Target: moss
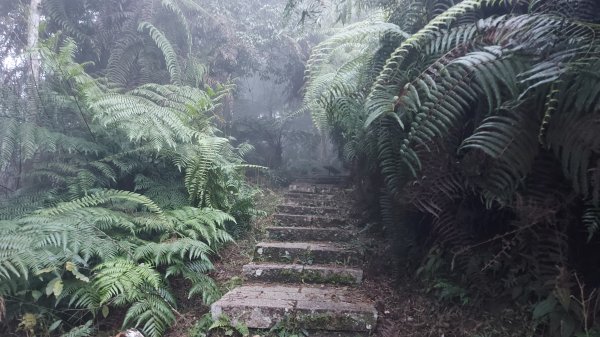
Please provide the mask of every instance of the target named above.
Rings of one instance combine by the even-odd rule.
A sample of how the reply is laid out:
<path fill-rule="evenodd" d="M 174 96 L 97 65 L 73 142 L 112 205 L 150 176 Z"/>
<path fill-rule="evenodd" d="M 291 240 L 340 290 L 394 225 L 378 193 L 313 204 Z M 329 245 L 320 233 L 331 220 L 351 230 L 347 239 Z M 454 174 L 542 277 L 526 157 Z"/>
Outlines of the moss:
<path fill-rule="evenodd" d="M 283 282 L 291 282 L 298 281 L 300 278 L 301 273 L 299 270 L 293 269 L 284 269 L 280 271 L 278 277 L 277 275 L 277 279 Z"/>
<path fill-rule="evenodd" d="M 305 270 L 302 276 L 303 281 L 309 283 L 321 283 L 344 284 L 355 284 L 355 279 L 350 275 L 342 273 L 329 273 L 325 274 L 321 272 L 313 270 Z"/>
<path fill-rule="evenodd" d="M 298 323 L 312 327 L 326 327 L 330 324 L 332 320 L 332 316 L 322 313 L 316 313 L 308 315 L 303 315 L 299 317 L 298 318 Z"/>
<path fill-rule="evenodd" d="M 339 328 L 343 330 L 350 329 L 362 328 L 363 323 L 364 323 L 362 319 L 351 314 L 347 314 L 339 316 L 333 316 L 326 313 L 321 313 L 316 312 L 308 314 L 301 314 L 296 317 L 296 324 L 300 326 L 309 326 L 313 329 L 329 329 L 332 327 Z"/>

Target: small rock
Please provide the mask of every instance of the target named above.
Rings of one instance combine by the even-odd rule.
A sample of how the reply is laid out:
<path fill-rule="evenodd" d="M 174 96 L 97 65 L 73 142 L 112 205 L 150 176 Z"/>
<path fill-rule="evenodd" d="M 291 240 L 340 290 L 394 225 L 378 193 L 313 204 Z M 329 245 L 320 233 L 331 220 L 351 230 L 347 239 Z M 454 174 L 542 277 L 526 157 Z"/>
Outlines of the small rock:
<path fill-rule="evenodd" d="M 127 331 L 121 332 L 114 337 L 144 337 L 142 333 L 139 330 L 135 329 L 128 329 Z"/>

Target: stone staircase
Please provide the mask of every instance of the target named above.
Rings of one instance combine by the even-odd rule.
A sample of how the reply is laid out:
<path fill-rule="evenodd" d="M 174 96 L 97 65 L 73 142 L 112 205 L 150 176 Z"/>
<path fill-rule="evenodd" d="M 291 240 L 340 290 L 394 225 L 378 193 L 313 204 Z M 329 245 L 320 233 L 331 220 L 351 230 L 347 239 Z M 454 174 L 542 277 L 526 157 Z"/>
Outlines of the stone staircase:
<path fill-rule="evenodd" d="M 256 244 L 253 262 L 243 266 L 245 285 L 232 290 L 211 306 L 211 312 L 214 319 L 224 314 L 235 324 L 239 322 L 256 329 L 268 329 L 281 322 L 285 322 L 292 327 L 314 332 L 313 336 L 336 335 L 367 336 L 374 330 L 377 320 L 377 312 L 373 304 L 361 292 L 359 287 L 363 277 L 361 252 L 356 248 L 356 234 L 347 222 L 348 209 L 343 189 L 339 182 L 327 177 L 328 181 L 310 180 L 299 181 L 291 185 L 285 196 L 285 203 L 278 206 L 275 218 L 280 225 L 266 228 L 268 241 Z"/>

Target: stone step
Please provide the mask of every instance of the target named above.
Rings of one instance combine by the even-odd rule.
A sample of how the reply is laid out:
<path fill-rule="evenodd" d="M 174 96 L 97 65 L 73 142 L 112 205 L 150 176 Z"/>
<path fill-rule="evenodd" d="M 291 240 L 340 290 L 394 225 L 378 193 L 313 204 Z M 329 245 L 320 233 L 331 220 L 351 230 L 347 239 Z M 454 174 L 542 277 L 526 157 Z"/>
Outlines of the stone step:
<path fill-rule="evenodd" d="M 292 283 L 312 283 L 327 284 L 354 285 L 362 283 L 363 273 L 361 269 L 350 268 L 335 266 L 320 266 L 292 264 L 252 263 L 243 266 L 243 273 L 246 279 L 252 281 Z"/>
<path fill-rule="evenodd" d="M 278 205 L 276 209 L 279 213 L 298 215 L 319 215 L 340 216 L 344 211 L 343 209 L 335 207 L 322 207 L 308 206 L 304 206 L 289 204 L 285 204 L 281 205 Z"/>
<path fill-rule="evenodd" d="M 358 265 L 362 260 L 362 255 L 361 253 L 338 244 L 313 242 L 261 242 L 256 245 L 254 255 L 254 261 L 259 262 L 278 262 L 310 265 L 315 264 L 325 264 Z"/>
<path fill-rule="evenodd" d="M 327 194 L 323 193 L 321 194 L 303 193 L 297 192 L 285 192 L 284 195 L 285 199 L 289 200 L 292 199 L 308 199 L 329 200 L 338 200 L 342 199 L 340 195 L 338 194 Z"/>
<path fill-rule="evenodd" d="M 288 186 L 288 191 L 293 192 L 305 193 L 318 194 L 328 194 L 344 192 L 346 190 L 338 185 L 324 184 L 319 184 L 297 183 L 293 183 Z"/>
<path fill-rule="evenodd" d="M 282 321 L 287 322 L 291 326 L 299 326 L 308 330 L 323 330 L 368 332 L 374 330 L 377 319 L 377 311 L 374 307 L 372 302 L 356 293 L 353 289 L 348 290 L 333 288 L 322 289 L 317 287 L 292 286 L 248 285 L 234 289 L 226 294 L 218 301 L 211 305 L 211 316 L 216 320 L 222 315 L 229 317 L 234 325 L 241 323 L 250 328 L 267 329 Z"/>
<path fill-rule="evenodd" d="M 341 217 L 326 216 L 312 215 L 296 215 L 292 214 L 276 213 L 273 217 L 283 226 L 290 227 L 294 226 L 317 227 L 341 227 L 346 225 L 346 220 Z"/>
<path fill-rule="evenodd" d="M 308 227 L 267 227 L 266 229 L 269 240 L 282 241 L 314 241 L 341 242 L 349 242 L 356 236 L 352 231 L 333 227 L 334 228 Z"/>
<path fill-rule="evenodd" d="M 344 209 L 348 208 L 345 202 L 343 201 L 332 199 L 328 200 L 315 198 L 305 197 L 301 198 L 294 197 L 290 198 L 286 198 L 284 204 L 287 205 L 303 206 L 308 207 L 330 207 Z"/>
<path fill-rule="evenodd" d="M 296 183 L 319 184 L 345 185 L 350 180 L 350 176 L 344 175 L 321 175 L 319 176 L 296 177 L 293 182 Z"/>

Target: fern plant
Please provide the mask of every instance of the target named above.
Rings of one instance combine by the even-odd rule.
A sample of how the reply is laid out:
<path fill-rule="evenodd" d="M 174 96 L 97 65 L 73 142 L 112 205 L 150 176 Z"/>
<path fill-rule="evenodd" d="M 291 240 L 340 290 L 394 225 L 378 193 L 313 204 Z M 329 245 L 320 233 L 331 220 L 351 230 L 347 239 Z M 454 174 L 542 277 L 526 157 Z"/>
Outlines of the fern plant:
<path fill-rule="evenodd" d="M 207 87 L 182 75 L 178 70 L 185 61 L 185 54 L 175 47 L 171 36 L 153 25 L 152 11 L 135 13 L 146 16 L 139 29 L 164 53 L 163 57 L 172 82 L 141 77 L 134 85 L 130 82 L 115 85 L 108 62 L 104 70 L 96 64 L 78 63 L 77 59 L 86 57 L 77 44 L 92 43 L 101 60 L 108 47 L 102 39 L 88 41 L 70 20 L 61 23 L 63 13 L 58 1 L 49 1 L 46 9 L 64 31 L 56 34 L 48 27 L 49 36 L 39 47 L 45 77 L 39 84 L 36 97 L 0 101 L 2 113 L 7 112 L 7 122 L 0 126 L 0 169 L 7 174 L 7 191 L 0 196 L 0 298 L 6 306 L 7 320 L 12 321 L 31 313 L 59 322 L 52 331 L 77 336 L 93 334 L 93 324 L 107 317 L 117 307 L 126 311 L 123 327 L 138 327 L 147 336 L 162 336 L 175 321 L 179 311 L 170 286 L 172 278 L 187 279 L 190 285 L 189 296 L 200 296 L 206 305 L 217 299 L 220 292 L 207 273 L 213 268 L 211 257 L 225 244 L 232 241 L 231 228 L 244 227 L 256 211 L 251 200 L 255 190 L 245 183 L 244 170 L 252 167 L 245 164 L 243 155 L 252 149 L 247 146 L 233 147 L 212 121 L 223 99 L 233 88 L 229 84 Z M 25 122 L 19 110 L 8 110 L 15 105 L 27 111 L 29 98 L 38 100 L 41 111 Z M 186 1 L 157 2 L 169 15 L 186 16 L 178 9 Z M 142 64 L 151 52 L 133 57 Z M 130 16 L 110 18 L 125 23 Z M 101 5 L 89 2 L 89 10 Z"/>
<path fill-rule="evenodd" d="M 308 64 L 305 104 L 312 111 L 315 124 L 329 132 L 346 158 L 382 200 L 380 213 L 387 230 L 403 233 L 402 237 L 417 237 L 403 234 L 408 229 L 395 215 L 399 207 L 404 215 L 416 214 L 429 238 L 422 250 L 439 249 L 443 258 L 452 261 L 440 270 L 483 292 L 491 294 L 517 287 L 524 289 L 519 298 L 543 300 L 558 282 L 556 265 L 567 268 L 591 251 L 597 229 L 595 210 L 599 203 L 598 166 L 600 148 L 597 143 L 599 101 L 597 19 L 587 14 L 599 8 L 593 1 L 508 1 L 465 0 L 461 1 L 400 1 L 392 9 L 384 24 L 366 21 L 349 27 L 316 47 Z M 505 283 L 489 289 L 498 275 L 506 276 Z M 597 283 L 597 275 L 587 272 L 588 282 Z M 376 37 L 371 33 L 379 27 L 387 27 Z M 570 272 L 583 272 L 588 268 L 579 265 Z M 336 45 L 343 47 L 345 52 L 340 58 Z M 398 240 L 396 244 L 413 245 L 417 243 Z M 522 256 L 537 256 L 535 264 Z M 587 248 L 578 252 L 578 242 Z M 576 324 L 584 324 L 580 317 Z"/>

